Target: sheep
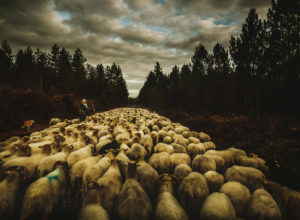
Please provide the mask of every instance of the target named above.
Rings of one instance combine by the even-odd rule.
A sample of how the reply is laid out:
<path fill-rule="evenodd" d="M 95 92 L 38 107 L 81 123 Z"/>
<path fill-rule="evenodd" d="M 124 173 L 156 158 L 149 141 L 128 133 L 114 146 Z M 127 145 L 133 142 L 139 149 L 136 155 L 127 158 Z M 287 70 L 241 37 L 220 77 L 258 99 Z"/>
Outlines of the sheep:
<path fill-rule="evenodd" d="M 78 150 L 72 152 L 68 155 L 67 160 L 69 167 L 70 167 L 74 164 L 80 160 L 84 159 L 88 157 L 92 156 L 92 152 L 94 152 L 94 150 L 92 149 L 96 148 L 92 145 L 88 145 Z"/>
<path fill-rule="evenodd" d="M 188 154 L 184 153 L 173 153 L 175 154 L 170 155 L 171 165 L 173 170 L 178 164 L 184 164 L 191 165 L 191 159 Z"/>
<path fill-rule="evenodd" d="M 205 152 L 205 155 L 215 155 L 220 156 L 224 159 L 225 163 L 225 165 L 226 169 L 233 165 L 234 163 L 233 153 L 231 151 L 227 150 L 220 150 L 222 151 L 214 150 L 209 150 Z"/>
<path fill-rule="evenodd" d="M 81 220 L 109 220 L 109 216 L 105 209 L 100 205 L 101 201 L 101 199 L 99 195 L 99 186 L 97 183 L 93 182 L 89 182 L 84 185 L 83 202 L 79 215 L 78 219 Z"/>
<path fill-rule="evenodd" d="M 190 142 L 181 135 L 177 135 L 179 134 L 176 135 L 172 138 L 174 139 L 173 143 L 182 144 L 180 145 L 187 146 L 189 143 Z"/>
<path fill-rule="evenodd" d="M 204 173 L 204 178 L 205 176 L 209 189 L 210 193 L 214 192 L 218 192 L 220 188 L 224 183 L 224 177 L 222 175 L 215 171 L 208 171 Z"/>
<path fill-rule="evenodd" d="M 162 174 L 160 177 L 160 192 L 157 201 L 155 213 L 155 219 L 158 220 L 188 220 L 188 217 L 186 213 L 177 200 L 174 195 L 174 191 L 173 186 L 176 181 L 173 177 L 167 174 Z"/>
<path fill-rule="evenodd" d="M 83 174 L 82 179 L 83 184 L 85 184 L 89 182 L 94 182 L 98 180 L 107 170 L 111 164 L 111 160 L 115 157 L 114 156 L 112 151 L 109 151 L 105 156 L 100 159 L 97 163 L 92 166 L 85 169 Z"/>
<path fill-rule="evenodd" d="M 199 211 L 205 198 L 209 195 L 209 191 L 205 177 L 201 174 L 196 172 L 191 172 L 188 176 L 184 178 L 179 187 L 178 190 L 179 199 L 182 206 L 187 212 L 190 218 L 193 219 L 199 219 L 199 215 L 200 213 Z"/>
<path fill-rule="evenodd" d="M 144 220 L 151 219 L 152 210 L 152 206 L 149 197 L 140 184 L 137 180 L 137 167 L 135 163 L 129 163 L 127 173 L 126 180 L 122 187 L 122 188 L 117 197 L 115 206 L 115 210 L 117 218 L 121 220 L 130 219 L 142 219 Z"/>
<path fill-rule="evenodd" d="M 209 141 L 207 142 L 205 142 L 203 143 L 205 147 L 205 151 L 212 150 L 216 150 L 216 146 L 213 142 Z"/>
<path fill-rule="evenodd" d="M 199 143 L 197 144 L 191 143 L 193 144 L 189 144 L 187 147 L 187 152 L 192 159 L 196 156 L 196 155 L 205 153 L 205 147 L 203 143 Z"/>
<path fill-rule="evenodd" d="M 145 148 L 141 145 L 137 143 L 133 143 L 129 151 L 128 156 L 131 159 L 137 161 L 141 159 L 145 159 L 147 155 L 147 152 Z"/>
<path fill-rule="evenodd" d="M 245 213 L 246 209 L 251 197 L 251 194 L 248 188 L 242 184 L 238 182 L 234 181 L 231 181 L 227 182 L 221 187 L 219 192 L 224 193 L 230 200 L 235 209 L 235 210 L 237 217 L 245 217 Z"/>
<path fill-rule="evenodd" d="M 216 171 L 216 164 L 214 160 L 210 158 L 205 156 L 206 155 L 198 155 L 193 159 L 192 163 L 192 167 L 193 171 L 195 171 L 199 172 L 203 174 L 209 170 Z"/>
<path fill-rule="evenodd" d="M 159 152 L 161 153 L 156 153 L 152 154 L 152 155 L 149 159 L 149 164 L 158 171 L 159 174 L 166 173 L 170 173 L 171 169 L 171 164 L 170 155 L 168 153 L 164 152 Z"/>
<path fill-rule="evenodd" d="M 259 158 L 253 158 L 245 156 L 240 156 L 236 158 L 236 164 L 241 166 L 252 167 L 258 169 L 264 173 L 266 175 L 268 175 L 268 168 L 269 167 L 265 166 L 265 161 L 263 159 Z"/>
<path fill-rule="evenodd" d="M 217 192 L 214 192 L 207 197 L 204 202 L 200 212 L 200 219 L 203 220 L 231 220 L 236 219 L 236 214 L 233 206 L 231 202 L 227 196 L 225 194 Z"/>
<path fill-rule="evenodd" d="M 71 189 L 76 192 L 77 191 L 81 188 L 82 184 L 82 177 L 86 169 L 87 169 L 90 167 L 91 167 L 97 163 L 100 158 L 98 157 L 88 157 L 86 158 L 81 160 L 72 165 L 72 166 L 70 169 L 69 175 L 70 185 Z M 76 202 L 77 200 L 79 195 L 77 193 L 75 196 Z"/>
<path fill-rule="evenodd" d="M 196 144 L 200 143 L 200 140 L 198 138 L 194 137 L 189 137 L 188 139 L 189 143 L 193 143 Z"/>
<path fill-rule="evenodd" d="M 233 153 L 233 157 L 236 162 L 236 159 L 240 156 L 247 156 L 246 152 L 244 150 L 233 147 L 228 148 L 227 150 L 232 152 Z"/>
<path fill-rule="evenodd" d="M 211 137 L 207 134 L 203 132 L 199 132 L 199 138 L 201 142 L 207 142 L 211 140 Z"/>
<path fill-rule="evenodd" d="M 262 189 L 258 189 L 253 192 L 253 193 L 250 201 L 247 208 L 246 215 L 247 219 L 263 219 L 280 220 L 282 216 L 280 210 L 278 206 L 272 197 L 266 190 Z"/>
<path fill-rule="evenodd" d="M 158 132 L 159 140 L 160 142 L 164 140 L 163 139 L 167 136 L 168 136 L 168 135 L 167 131 L 163 130 L 159 130 Z"/>
<path fill-rule="evenodd" d="M 174 153 L 187 153 L 186 148 L 183 146 L 179 144 L 173 143 L 171 143 L 172 147 L 173 145 Z"/>
<path fill-rule="evenodd" d="M 126 174 L 127 166 L 129 161 L 130 161 L 125 152 L 123 149 L 120 149 L 119 153 L 117 154 L 116 158 L 118 161 L 119 167 L 122 175 L 125 176 Z"/>
<path fill-rule="evenodd" d="M 163 143 L 167 144 L 171 144 L 172 142 L 172 138 L 169 136 L 165 136 L 163 139 Z"/>
<path fill-rule="evenodd" d="M 176 179 L 179 186 L 180 184 L 184 178 L 190 174 L 192 172 L 193 172 L 191 167 L 189 165 L 185 164 L 178 164 L 175 168 L 173 173 L 176 177 Z"/>
<path fill-rule="evenodd" d="M 57 205 L 61 200 L 63 204 L 65 204 L 66 178 L 67 166 L 67 162 L 59 162 L 55 165 L 56 169 L 54 171 L 30 184 L 26 191 L 23 199 L 21 212 L 20 216 L 20 220 L 26 219 L 37 209 L 41 211 L 44 219 L 46 219 L 48 215 L 50 215 L 52 211 L 54 205 Z"/>
<path fill-rule="evenodd" d="M 140 160 L 137 164 L 137 174 L 139 183 L 141 184 L 143 188 L 148 194 L 152 201 L 154 198 L 156 198 L 157 192 L 157 187 L 159 176 L 157 171 L 149 164 L 143 160 Z"/>
<path fill-rule="evenodd" d="M 116 159 L 112 159 L 112 162 L 110 166 L 103 176 L 98 179 L 97 182 L 99 186 L 99 194 L 101 198 L 101 204 L 109 214 L 112 214 L 113 210 L 113 206 L 115 199 L 117 195 L 120 191 L 122 184 L 122 176 L 119 169 L 118 164 Z"/>
<path fill-rule="evenodd" d="M 17 192 L 22 185 L 24 181 L 24 174 L 27 170 L 23 167 L 11 167 L 10 169 L 6 171 L 7 176 L 0 184 L 0 216 L 5 219 L 11 219 L 11 218 L 16 207 L 16 196 Z"/>
<path fill-rule="evenodd" d="M 215 161 L 216 165 L 216 171 L 222 174 L 224 173 L 226 169 L 225 165 L 225 161 L 222 157 L 215 155 L 213 155 L 205 154 L 206 157 L 209 158 L 213 159 Z"/>
<path fill-rule="evenodd" d="M 151 155 L 153 146 L 153 142 L 151 136 L 149 135 L 145 135 L 141 136 L 141 137 L 139 141 L 139 145 L 140 144 L 146 149 L 147 153 L 147 157 L 149 157 Z"/>
<path fill-rule="evenodd" d="M 57 118 L 51 118 L 49 123 L 49 127 L 50 126 L 57 124 L 57 123 L 61 122 L 61 119 Z"/>
<path fill-rule="evenodd" d="M 170 145 L 163 143 L 158 143 L 154 148 L 154 152 L 157 153 L 161 152 L 165 152 L 169 154 L 173 154 L 174 153 L 174 149 L 173 149 L 172 145 Z"/>
<path fill-rule="evenodd" d="M 265 175 L 259 170 L 255 168 L 250 167 L 236 166 L 236 165 L 229 168 L 227 169 L 225 173 L 225 180 L 228 181 L 236 181 L 241 183 L 246 186 L 252 191 L 253 191 L 259 188 L 263 188 L 264 183 L 266 179 Z"/>
<path fill-rule="evenodd" d="M 58 152 L 55 154 L 42 158 L 39 162 L 37 166 L 37 172 L 39 177 L 42 177 L 53 171 L 55 163 L 58 161 L 66 161 L 67 159 L 68 154 L 73 151 L 73 148 L 69 146 L 64 146 L 61 152 Z"/>
<path fill-rule="evenodd" d="M 284 219 L 295 219 L 299 220 L 300 219 L 300 215 L 299 211 L 300 207 L 300 193 L 291 189 L 291 188 L 283 186 L 275 182 L 268 180 L 269 181 L 265 181 L 265 183 L 264 187 L 271 195 L 276 202 L 281 212 L 283 220 Z"/>

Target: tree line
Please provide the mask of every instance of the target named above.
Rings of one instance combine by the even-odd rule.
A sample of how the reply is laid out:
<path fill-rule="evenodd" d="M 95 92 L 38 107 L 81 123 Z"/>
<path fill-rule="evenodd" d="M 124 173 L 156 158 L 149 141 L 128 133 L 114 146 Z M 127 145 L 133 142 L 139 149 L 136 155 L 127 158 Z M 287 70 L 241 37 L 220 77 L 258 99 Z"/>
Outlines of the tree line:
<path fill-rule="evenodd" d="M 235 37 L 231 36 L 229 50 L 225 49 L 220 43 L 216 43 L 211 54 L 207 51 L 204 45 L 200 43 L 196 48 L 189 64 L 184 64 L 181 68 L 175 65 L 169 74 L 163 73 L 162 68 L 159 62 L 155 63 L 154 70 L 149 73 L 138 97 L 141 103 L 152 106 L 164 106 L 170 108 L 180 108 L 188 112 L 195 113 L 224 114 L 230 113 L 247 114 L 256 119 L 266 114 L 299 115 L 300 109 L 299 105 L 300 95 L 300 58 L 299 54 L 300 30 L 300 8 L 299 1 L 293 0 L 272 0 L 272 5 L 268 11 L 266 20 L 259 19 L 255 9 L 251 9 L 242 27 L 241 35 Z"/>
<path fill-rule="evenodd" d="M 127 103 L 128 95 L 127 86 L 122 73 L 121 67 L 114 63 L 110 66 L 104 67 L 101 63 L 95 67 L 86 63 L 86 60 L 81 49 L 77 48 L 72 55 L 65 47 L 60 48 L 57 44 L 53 45 L 49 53 L 36 49 L 34 52 L 29 45 L 26 49 L 21 49 L 14 55 L 8 41 L 3 41 L 0 51 L 0 84 L 12 87 L 18 89 L 25 89 L 38 88 L 46 94 L 73 94 L 77 97 L 98 98 L 119 104 Z"/>

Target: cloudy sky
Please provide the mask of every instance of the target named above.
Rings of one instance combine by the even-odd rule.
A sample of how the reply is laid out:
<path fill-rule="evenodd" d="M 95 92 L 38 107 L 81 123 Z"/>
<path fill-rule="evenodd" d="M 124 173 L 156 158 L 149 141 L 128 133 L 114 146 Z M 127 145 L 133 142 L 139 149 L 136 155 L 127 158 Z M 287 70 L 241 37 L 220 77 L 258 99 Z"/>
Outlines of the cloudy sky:
<path fill-rule="evenodd" d="M 272 0 L 0 0 L 0 41 L 7 40 L 15 51 L 28 45 L 47 51 L 56 43 L 61 47 L 65 47 L 72 52 L 78 47 L 82 49 L 88 63 L 94 65 L 101 63 L 108 65 L 114 62 L 121 66 L 131 97 L 136 96 L 150 70 L 152 70 L 155 62 L 159 61 L 165 73 L 169 73 L 174 64 L 180 66 L 189 62 L 195 48 L 201 41 L 210 52 L 217 41 L 227 47 L 231 35 L 238 35 L 250 8 L 255 8 L 260 16 L 264 18 Z"/>

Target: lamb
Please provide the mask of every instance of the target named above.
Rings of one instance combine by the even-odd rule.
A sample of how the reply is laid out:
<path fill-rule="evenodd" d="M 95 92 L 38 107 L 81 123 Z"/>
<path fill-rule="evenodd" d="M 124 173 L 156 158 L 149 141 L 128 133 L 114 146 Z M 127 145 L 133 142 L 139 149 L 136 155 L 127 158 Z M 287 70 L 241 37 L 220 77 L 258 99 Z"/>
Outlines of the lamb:
<path fill-rule="evenodd" d="M 252 167 L 258 169 L 264 173 L 266 176 L 268 173 L 268 168 L 269 167 L 265 166 L 265 161 L 263 159 L 259 158 L 253 158 L 245 156 L 240 156 L 236 158 L 236 164 L 241 166 Z"/>
<path fill-rule="evenodd" d="M 129 163 L 128 167 L 126 180 L 122 187 L 122 188 L 117 197 L 115 207 L 116 215 L 120 220 L 133 219 L 142 219 L 144 220 L 151 219 L 152 207 L 150 200 L 147 194 L 137 180 L 137 169 L 135 163 Z"/>
<path fill-rule="evenodd" d="M 178 185 L 180 185 L 180 184 L 184 178 L 190 174 L 192 172 L 193 172 L 191 167 L 189 165 L 185 164 L 180 164 L 176 166 L 174 170 L 174 173 L 173 173 L 176 177 Z"/>
<path fill-rule="evenodd" d="M 171 144 L 172 142 L 172 138 L 169 136 L 165 136 L 163 139 L 163 143 L 167 144 Z"/>
<path fill-rule="evenodd" d="M 209 170 L 216 171 L 216 164 L 214 160 L 210 158 L 205 156 L 206 155 L 198 155 L 193 159 L 192 166 L 193 171 L 195 171 L 199 172 L 203 174 Z"/>
<path fill-rule="evenodd" d="M 245 214 L 246 209 L 251 197 L 251 194 L 248 188 L 242 184 L 238 182 L 234 181 L 230 181 L 226 183 L 220 188 L 220 192 L 225 194 L 230 200 L 233 205 L 234 206 L 237 217 L 245 217 L 246 212 Z"/>
<path fill-rule="evenodd" d="M 109 216 L 105 209 L 100 205 L 101 203 L 101 199 L 99 195 L 99 186 L 97 183 L 93 182 L 89 182 L 84 185 L 83 202 L 79 215 L 79 220 L 109 220 Z"/>
<path fill-rule="evenodd" d="M 191 159 L 188 154 L 184 153 L 175 153 L 171 155 L 170 154 L 171 165 L 173 170 L 178 164 L 186 164 L 190 166 L 191 164 Z"/>
<path fill-rule="evenodd" d="M 208 184 L 210 193 L 214 192 L 218 192 L 220 188 L 224 183 L 224 177 L 222 175 L 215 171 L 208 171 L 204 173 L 204 177 L 206 178 L 207 184 Z"/>
<path fill-rule="evenodd" d="M 21 186 L 24 180 L 24 174 L 27 170 L 23 167 L 11 167 L 10 169 L 6 171 L 7 176 L 0 184 L 0 214 L 1 218 L 7 219 L 11 219 L 13 215 L 16 205 L 16 194 L 18 190 Z"/>
<path fill-rule="evenodd" d="M 99 194 L 101 198 L 101 204 L 109 214 L 113 214 L 113 206 L 115 199 L 117 195 L 120 191 L 122 184 L 122 176 L 119 169 L 118 164 L 116 159 L 113 159 L 111 165 L 108 169 L 104 174 L 104 175 L 97 180 L 97 182 L 99 186 Z"/>
<path fill-rule="evenodd" d="M 25 193 L 22 206 L 20 217 L 21 220 L 28 218 L 33 212 L 37 209 L 41 211 L 43 215 L 43 219 L 46 219 L 48 215 L 50 215 L 52 211 L 54 205 L 58 204 L 61 200 L 65 205 L 66 178 L 67 166 L 67 162 L 58 162 L 55 166 L 55 170 L 46 176 L 41 178 L 30 184 Z"/>
<path fill-rule="evenodd" d="M 229 168 L 227 169 L 225 173 L 225 180 L 228 181 L 236 181 L 241 183 L 246 186 L 252 191 L 253 191 L 259 188 L 263 188 L 264 182 L 266 179 L 265 175 L 259 170 L 255 168 L 250 167 L 236 166 L 236 165 Z"/>
<path fill-rule="evenodd" d="M 173 186 L 176 182 L 173 177 L 167 174 L 162 174 L 160 177 L 160 193 L 157 199 L 157 201 L 155 213 L 155 219 L 158 220 L 188 220 L 188 217 L 186 213 L 177 200 L 174 195 L 174 191 Z"/>
<path fill-rule="evenodd" d="M 247 219 L 265 219 L 280 220 L 282 216 L 280 210 L 278 206 L 272 197 L 266 190 L 262 189 L 258 189 L 253 192 L 253 193 L 247 209 L 246 215 Z"/>
<path fill-rule="evenodd" d="M 196 155 L 205 153 L 205 147 L 203 143 L 199 143 L 197 144 L 191 143 L 193 144 L 189 144 L 187 147 L 187 153 L 191 156 L 189 157 L 194 158 Z"/>
<path fill-rule="evenodd" d="M 137 161 L 143 159 L 145 159 L 147 155 L 147 152 L 145 148 L 141 145 L 137 143 L 133 143 L 129 151 L 128 155 L 130 159 Z"/>
<path fill-rule="evenodd" d="M 236 219 L 236 214 L 234 208 L 229 199 L 225 194 L 217 192 L 214 192 L 207 197 L 204 202 L 200 212 L 200 219 L 203 220 L 231 220 Z"/>
<path fill-rule="evenodd" d="M 178 190 L 179 199 L 182 206 L 187 212 L 190 218 L 193 219 L 199 219 L 200 212 L 199 211 L 205 198 L 209 195 L 209 191 L 205 177 L 201 174 L 196 172 L 191 172 L 188 176 L 184 178 L 179 187 Z"/>
<path fill-rule="evenodd" d="M 158 143 L 154 148 L 154 152 L 157 153 L 161 152 L 165 152 L 169 154 L 170 154 L 174 153 L 174 149 L 173 149 L 172 145 L 170 145 L 163 143 Z"/>
<path fill-rule="evenodd" d="M 149 159 L 149 164 L 158 171 L 159 174 L 166 173 L 170 173 L 171 169 L 171 163 L 170 156 L 169 154 L 165 152 L 160 152 L 162 153 L 156 153 L 152 154 L 152 155 Z"/>
<path fill-rule="evenodd" d="M 143 160 L 140 160 L 137 165 L 137 170 L 138 180 L 140 184 L 141 184 L 143 188 L 148 194 L 152 201 L 156 198 L 157 192 L 157 187 L 159 176 L 157 171 L 149 164 Z"/>
<path fill-rule="evenodd" d="M 74 151 L 69 154 L 67 158 L 67 162 L 68 162 L 70 168 L 73 164 L 74 164 L 80 160 L 84 159 L 88 157 L 92 156 L 92 152 L 96 151 L 92 149 L 96 148 L 92 145 L 88 145 L 78 150 Z"/>

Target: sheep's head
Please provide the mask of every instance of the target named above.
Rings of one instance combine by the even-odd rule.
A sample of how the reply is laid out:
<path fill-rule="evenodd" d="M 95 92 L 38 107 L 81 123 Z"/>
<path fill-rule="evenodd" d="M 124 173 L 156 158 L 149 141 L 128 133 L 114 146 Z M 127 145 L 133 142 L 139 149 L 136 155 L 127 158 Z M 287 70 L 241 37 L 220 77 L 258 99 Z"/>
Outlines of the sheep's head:
<path fill-rule="evenodd" d="M 58 161 L 54 164 L 53 169 L 58 169 L 59 168 L 63 170 L 65 174 L 66 173 L 67 173 L 69 169 L 68 163 L 65 161 Z"/>
<path fill-rule="evenodd" d="M 59 135 L 55 135 L 54 140 L 55 138 L 56 143 L 60 144 L 58 143 L 65 141 L 65 138 L 63 136 Z"/>
<path fill-rule="evenodd" d="M 52 146 L 51 144 L 45 144 L 47 145 L 43 145 L 42 148 L 42 154 L 50 155 L 49 154 L 51 153 L 52 149 L 51 150 Z"/>
<path fill-rule="evenodd" d="M 31 147 L 30 147 L 27 145 L 21 145 L 21 144 L 17 146 L 17 156 L 31 156 L 31 151 L 32 151 Z"/>
<path fill-rule="evenodd" d="M 5 173 L 7 177 L 7 181 L 10 182 L 17 178 L 17 177 L 21 177 L 21 179 L 19 180 L 23 181 L 27 179 L 28 175 L 28 170 L 23 166 L 12 166 L 14 167 L 9 167 L 5 172 Z"/>

